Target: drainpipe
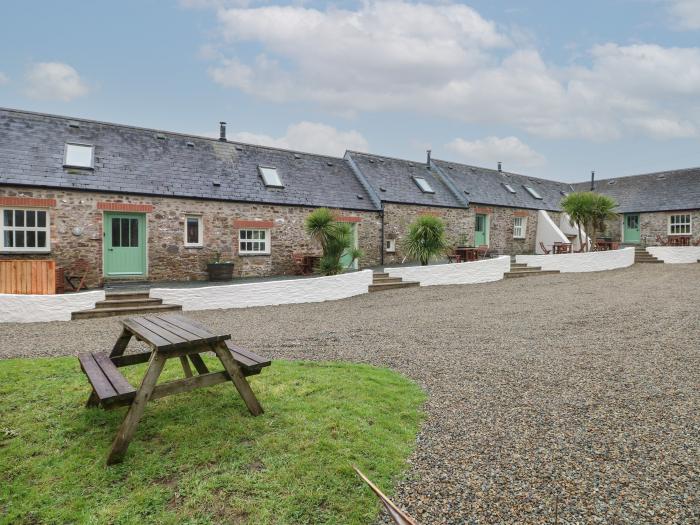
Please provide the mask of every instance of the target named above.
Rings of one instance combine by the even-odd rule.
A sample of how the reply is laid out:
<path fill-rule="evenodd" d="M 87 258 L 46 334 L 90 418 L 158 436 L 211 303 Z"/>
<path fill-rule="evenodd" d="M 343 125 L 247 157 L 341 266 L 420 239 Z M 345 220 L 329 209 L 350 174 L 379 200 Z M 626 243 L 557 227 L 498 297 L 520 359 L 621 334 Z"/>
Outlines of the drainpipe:
<path fill-rule="evenodd" d="M 382 207 L 380 213 L 380 221 L 381 226 L 380 230 L 380 263 L 383 268 L 384 264 L 385 240 L 385 232 L 384 211 L 384 207 L 382 202 Z"/>

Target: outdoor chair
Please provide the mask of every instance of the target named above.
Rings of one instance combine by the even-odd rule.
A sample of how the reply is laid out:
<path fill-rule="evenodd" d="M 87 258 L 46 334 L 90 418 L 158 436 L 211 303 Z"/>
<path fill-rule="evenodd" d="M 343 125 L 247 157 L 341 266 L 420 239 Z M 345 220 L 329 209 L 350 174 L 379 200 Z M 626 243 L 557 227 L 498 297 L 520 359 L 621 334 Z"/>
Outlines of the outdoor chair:
<path fill-rule="evenodd" d="M 448 253 L 447 256 L 449 263 L 454 263 L 454 262 L 458 263 L 462 262 L 462 258 L 461 255 L 453 252 L 454 253 Z"/>
<path fill-rule="evenodd" d="M 544 254 L 547 255 L 551 253 L 551 252 L 552 251 L 547 249 L 542 241 L 540 241 L 540 247 Z"/>
<path fill-rule="evenodd" d="M 489 253 L 489 246 L 487 245 L 482 245 L 477 247 L 477 252 L 479 260 L 480 259 L 485 259 L 488 257 Z"/>
<path fill-rule="evenodd" d="M 65 272 L 65 279 L 70 285 L 73 291 L 79 292 L 83 287 L 86 288 L 85 284 L 85 280 L 90 269 L 89 261 L 81 258 L 76 260 L 72 266 L 67 270 Z M 77 287 L 74 281 L 78 281 Z"/>
<path fill-rule="evenodd" d="M 668 241 L 662 238 L 660 234 L 657 234 L 656 239 L 657 244 L 661 246 L 665 246 L 668 245 Z"/>

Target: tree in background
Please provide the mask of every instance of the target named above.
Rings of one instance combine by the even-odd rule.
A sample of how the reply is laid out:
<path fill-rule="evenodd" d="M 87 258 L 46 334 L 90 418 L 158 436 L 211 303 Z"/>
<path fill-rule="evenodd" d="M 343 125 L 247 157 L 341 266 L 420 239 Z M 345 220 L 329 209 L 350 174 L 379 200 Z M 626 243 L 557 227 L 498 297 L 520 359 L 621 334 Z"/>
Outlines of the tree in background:
<path fill-rule="evenodd" d="M 591 238 L 594 246 L 597 240 L 597 232 L 604 232 L 606 228 L 606 221 L 614 219 L 619 215 L 614 211 L 618 204 L 614 199 L 606 195 L 594 193 L 593 207 L 592 208 L 590 221 L 591 229 Z"/>
<path fill-rule="evenodd" d="M 362 256 L 362 252 L 353 246 L 352 228 L 349 224 L 337 221 L 337 216 L 330 210 L 326 208 L 319 208 L 310 214 L 305 220 L 305 229 L 308 234 L 321 245 L 323 254 L 319 263 L 319 271 L 324 275 L 336 275 L 341 273 L 351 266 L 355 260 Z M 349 255 L 350 263 L 346 265 L 341 262 L 343 255 Z"/>
<path fill-rule="evenodd" d="M 593 192 L 576 192 L 568 195 L 562 199 L 561 204 L 562 209 L 568 214 L 571 221 L 577 227 L 579 242 L 585 251 L 589 251 L 589 242 L 584 243 L 582 235 L 582 228 L 589 232 L 589 237 L 594 244 L 596 240 L 597 232 L 605 229 L 605 221 L 613 218 L 618 215 L 613 210 L 617 207 L 617 203 L 610 197 Z"/>
<path fill-rule="evenodd" d="M 417 260 L 423 265 L 427 265 L 431 259 L 445 252 L 447 245 L 444 222 L 438 217 L 430 215 L 425 215 L 420 217 L 410 225 L 407 236 L 403 244 L 404 250 L 407 256 L 412 259 Z"/>

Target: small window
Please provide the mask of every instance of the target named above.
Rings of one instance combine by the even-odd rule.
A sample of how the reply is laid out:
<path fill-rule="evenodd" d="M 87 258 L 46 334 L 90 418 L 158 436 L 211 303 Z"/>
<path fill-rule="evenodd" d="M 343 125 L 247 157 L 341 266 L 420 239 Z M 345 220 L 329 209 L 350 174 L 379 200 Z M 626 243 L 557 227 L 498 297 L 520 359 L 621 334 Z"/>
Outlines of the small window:
<path fill-rule="evenodd" d="M 263 179 L 265 186 L 270 187 L 284 187 L 281 180 L 279 176 L 276 168 L 272 167 L 268 167 L 258 166 L 260 174 Z"/>
<path fill-rule="evenodd" d="M 185 221 L 185 238 L 184 243 L 186 247 L 199 247 L 203 246 L 203 233 L 202 216 L 186 216 Z"/>
<path fill-rule="evenodd" d="M 243 230 L 239 230 L 239 255 L 265 255 L 270 254 L 270 245 L 269 230 L 265 229 L 245 229 Z"/>
<path fill-rule="evenodd" d="M 523 239 L 526 237 L 526 233 L 527 217 L 514 217 L 513 224 L 513 237 L 516 239 Z"/>
<path fill-rule="evenodd" d="M 691 235 L 692 231 L 691 214 L 676 214 L 669 216 L 669 229 L 668 231 L 669 235 Z"/>
<path fill-rule="evenodd" d="M 48 252 L 50 248 L 49 227 L 49 218 L 47 210 L 21 209 L 3 209 L 0 215 L 0 230 L 1 234 L 0 247 L 2 251 L 11 252 Z"/>
<path fill-rule="evenodd" d="M 94 146 L 89 145 L 66 143 L 65 148 L 64 166 L 68 167 L 87 168 L 93 168 L 94 154 Z"/>
<path fill-rule="evenodd" d="M 533 197 L 536 199 L 542 199 L 541 195 L 534 189 L 531 187 L 527 186 L 523 186 L 528 192 Z"/>
<path fill-rule="evenodd" d="M 502 183 L 506 190 L 513 194 L 517 193 L 516 192 L 516 191 L 510 184 L 506 183 Z"/>
<path fill-rule="evenodd" d="M 421 190 L 422 192 L 427 193 L 434 193 L 434 191 L 430 185 L 427 180 L 421 177 L 413 177 L 413 178 L 415 182 Z"/>
<path fill-rule="evenodd" d="M 396 249 L 396 243 L 395 239 L 386 239 L 385 242 L 385 251 L 388 253 L 395 253 Z"/>

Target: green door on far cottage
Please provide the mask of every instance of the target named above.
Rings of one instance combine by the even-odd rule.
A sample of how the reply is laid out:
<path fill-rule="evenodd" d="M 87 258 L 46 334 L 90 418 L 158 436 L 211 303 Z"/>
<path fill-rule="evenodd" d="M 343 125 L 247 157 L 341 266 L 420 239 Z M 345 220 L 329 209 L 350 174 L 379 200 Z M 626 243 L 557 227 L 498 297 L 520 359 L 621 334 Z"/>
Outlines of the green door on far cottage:
<path fill-rule="evenodd" d="M 353 261 L 350 252 L 346 250 L 341 257 L 341 264 L 344 269 L 357 269 L 357 260 Z M 351 228 L 352 243 L 351 246 L 356 249 L 358 245 L 357 232 L 357 223 L 348 223 Z"/>
<path fill-rule="evenodd" d="M 104 276 L 144 276 L 146 272 L 146 219 L 145 214 L 131 213 L 122 213 L 104 212 L 104 241 L 103 245 L 104 269 Z"/>
<path fill-rule="evenodd" d="M 639 243 L 641 238 L 640 233 L 640 225 L 639 214 L 625 214 L 623 219 L 624 221 L 624 235 L 623 242 L 628 243 Z"/>
<path fill-rule="evenodd" d="M 484 214 L 477 214 L 475 217 L 475 237 L 474 235 L 475 242 L 475 246 L 481 246 L 489 244 L 488 239 L 489 235 L 488 234 L 489 225 L 488 224 L 488 215 Z"/>

